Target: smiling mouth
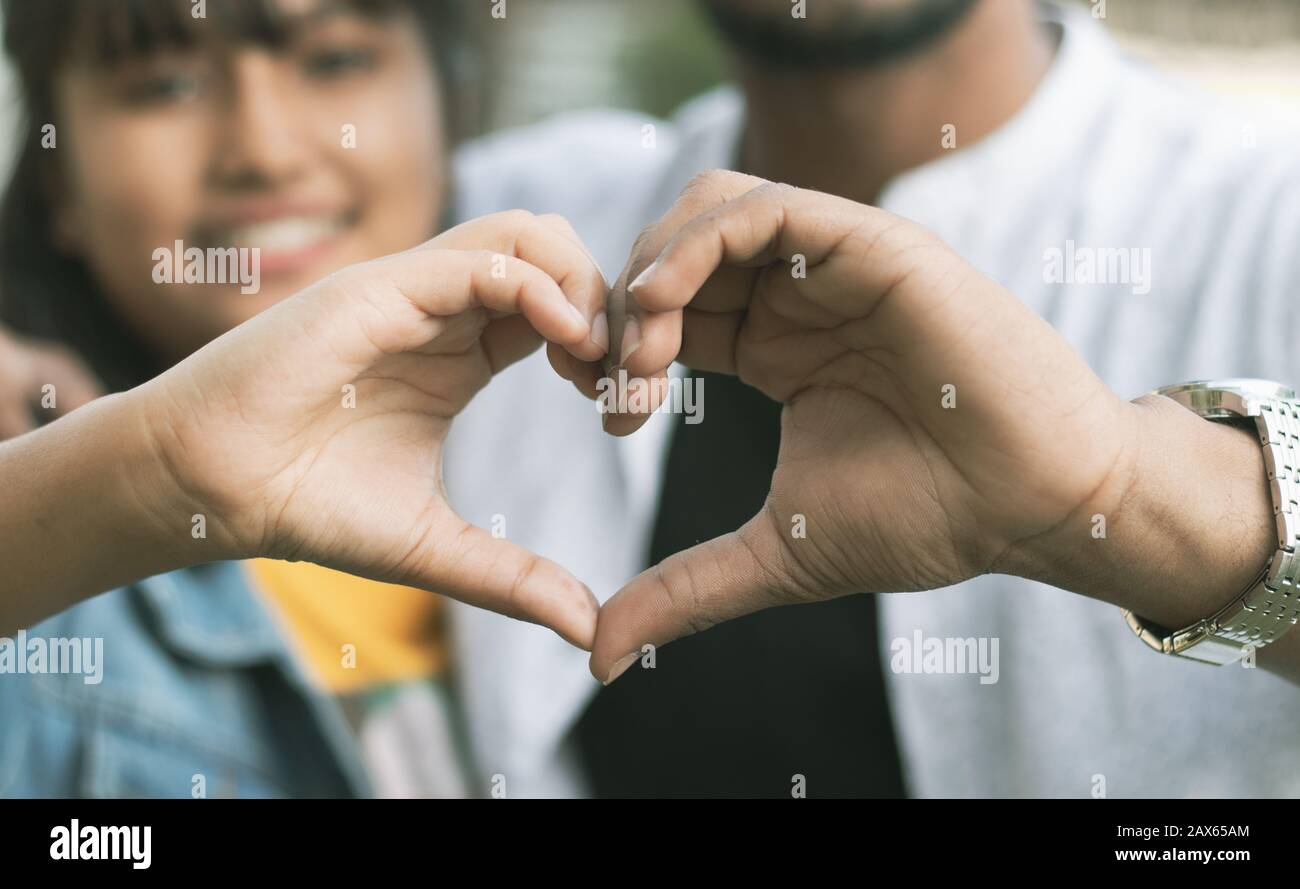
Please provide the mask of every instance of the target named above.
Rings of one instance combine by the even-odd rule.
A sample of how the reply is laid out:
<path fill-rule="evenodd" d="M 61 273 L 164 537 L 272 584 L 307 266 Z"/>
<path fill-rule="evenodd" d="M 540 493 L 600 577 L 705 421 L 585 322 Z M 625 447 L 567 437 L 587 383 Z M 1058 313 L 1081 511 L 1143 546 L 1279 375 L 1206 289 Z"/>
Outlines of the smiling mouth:
<path fill-rule="evenodd" d="M 301 251 L 333 239 L 338 236 L 351 226 L 354 214 L 344 213 L 332 215 L 310 215 L 288 216 L 277 219 L 230 227 L 225 230 L 223 241 L 225 246 L 240 248 L 260 247 L 265 253 L 285 253 Z"/>
<path fill-rule="evenodd" d="M 316 259 L 332 246 L 334 242 L 356 224 L 359 215 L 354 209 L 342 213 L 324 214 L 294 214 L 271 219 L 235 225 L 203 226 L 198 240 L 209 246 L 239 249 L 257 248 L 260 252 L 262 272 L 271 274 L 294 271 Z"/>

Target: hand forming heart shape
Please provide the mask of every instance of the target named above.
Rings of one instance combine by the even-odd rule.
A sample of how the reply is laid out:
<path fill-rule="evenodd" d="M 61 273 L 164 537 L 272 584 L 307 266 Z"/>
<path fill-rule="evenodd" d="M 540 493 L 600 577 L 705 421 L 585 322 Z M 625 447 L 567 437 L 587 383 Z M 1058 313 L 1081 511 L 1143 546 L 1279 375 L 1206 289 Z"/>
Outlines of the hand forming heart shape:
<path fill-rule="evenodd" d="M 150 405 L 143 412 L 162 463 L 172 470 L 159 486 L 180 496 L 160 495 L 159 516 L 206 514 L 208 537 L 189 546 L 191 562 L 266 557 L 312 561 L 361 576 L 428 589 L 507 615 L 547 625 L 576 646 L 591 647 L 598 605 L 590 590 L 562 567 L 466 522 L 449 507 L 441 479 L 442 445 L 453 419 L 496 372 L 534 351 L 543 337 L 592 362 L 607 351 L 601 333 L 608 286 L 577 236 L 563 219 L 513 211 L 464 223 L 409 251 L 345 269 L 251 319 L 141 388 Z"/>
<path fill-rule="evenodd" d="M 170 475 L 146 498 L 160 515 L 206 513 L 211 532 L 197 561 L 258 556 L 309 560 L 376 579 L 414 585 L 547 626 L 592 652 L 592 672 L 608 682 L 644 643 L 658 644 L 759 608 L 859 592 L 933 588 L 1014 563 L 1021 548 L 1109 491 L 1132 415 L 1045 322 L 919 227 L 879 209 L 730 172 L 698 176 L 667 215 L 642 233 L 612 293 L 578 237 L 564 220 L 512 211 L 463 224 L 410 251 L 343 270 L 230 332 L 142 388 L 150 437 Z M 453 418 L 497 371 L 527 354 L 545 337 L 554 369 L 595 399 L 612 331 L 622 366 L 638 380 L 664 380 L 670 362 L 734 374 L 784 404 L 780 459 L 764 509 L 738 531 L 673 556 L 634 579 L 600 609 L 590 591 L 566 570 L 465 522 L 446 503 L 441 481 L 441 445 Z M 628 435 L 648 413 L 607 415 L 608 432 Z M 791 534 L 797 516 L 807 534 Z"/>
<path fill-rule="evenodd" d="M 737 531 L 675 555 L 630 581 L 602 609 L 590 666 L 595 677 L 611 682 L 643 649 L 758 609 L 858 592 L 920 590 L 945 586 L 994 569 L 1015 572 L 1039 537 L 1073 518 L 1082 519 L 1115 503 L 1140 412 L 1112 392 L 1045 321 L 919 226 L 879 209 L 734 173 L 714 171 L 697 177 L 666 216 L 643 232 L 614 290 L 624 289 L 640 340 L 626 367 L 642 379 L 662 379 L 670 362 L 736 375 L 784 405 L 779 460 L 763 510 Z M 575 360 L 551 346 L 552 363 L 590 395 L 590 380 Z M 607 429 L 624 435 L 643 423 L 646 415 L 613 416 Z"/>

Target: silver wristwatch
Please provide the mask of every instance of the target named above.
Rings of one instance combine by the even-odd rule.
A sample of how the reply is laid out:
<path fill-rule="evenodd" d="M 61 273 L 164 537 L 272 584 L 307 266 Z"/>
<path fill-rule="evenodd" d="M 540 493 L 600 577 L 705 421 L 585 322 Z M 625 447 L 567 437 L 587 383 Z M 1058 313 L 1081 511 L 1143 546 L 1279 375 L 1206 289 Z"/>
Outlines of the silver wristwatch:
<path fill-rule="evenodd" d="M 1211 616 L 1183 629 L 1171 630 L 1156 625 L 1125 609 L 1124 615 L 1132 631 L 1149 646 L 1164 653 L 1218 665 L 1235 663 L 1249 651 L 1272 643 L 1295 625 L 1300 616 L 1300 556 L 1296 551 L 1300 538 L 1300 404 L 1293 390 L 1274 382 L 1252 379 L 1229 379 L 1191 382 L 1162 388 L 1153 393 L 1169 397 L 1208 420 L 1253 426 L 1259 436 L 1270 487 L 1278 537 L 1278 549 L 1260 575 L 1238 597 Z"/>

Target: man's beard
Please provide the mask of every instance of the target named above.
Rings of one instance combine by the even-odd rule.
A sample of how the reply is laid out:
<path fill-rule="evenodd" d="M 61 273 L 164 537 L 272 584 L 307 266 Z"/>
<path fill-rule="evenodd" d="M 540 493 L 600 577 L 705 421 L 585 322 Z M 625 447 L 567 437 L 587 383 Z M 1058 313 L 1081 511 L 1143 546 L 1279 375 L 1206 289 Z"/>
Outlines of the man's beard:
<path fill-rule="evenodd" d="M 873 11 L 848 3 L 834 3 L 831 19 L 814 21 L 817 0 L 807 0 L 808 20 L 791 17 L 792 4 L 776 0 L 779 13 L 752 13 L 727 0 L 704 0 L 704 6 L 726 42 L 753 63 L 795 71 L 870 66 L 910 55 L 937 41 L 962 19 L 979 0 L 915 0 L 900 9 Z"/>

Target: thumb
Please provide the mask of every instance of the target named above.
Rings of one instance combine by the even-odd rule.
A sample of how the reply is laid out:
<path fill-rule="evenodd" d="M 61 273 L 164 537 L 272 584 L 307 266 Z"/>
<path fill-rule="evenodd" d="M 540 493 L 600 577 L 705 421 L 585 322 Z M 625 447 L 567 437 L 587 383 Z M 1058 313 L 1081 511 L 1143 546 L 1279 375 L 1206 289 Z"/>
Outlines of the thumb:
<path fill-rule="evenodd" d="M 784 545 L 766 512 L 761 512 L 738 530 L 675 554 L 631 580 L 601 607 L 590 664 L 592 674 L 608 686 L 640 656 L 645 645 L 660 646 L 680 637 L 696 633 L 722 622 L 766 608 L 796 601 Z"/>
<path fill-rule="evenodd" d="M 561 566 L 505 539 L 495 537 L 483 529 L 460 520 L 460 529 L 452 528 L 449 534 L 440 534 L 429 557 L 411 559 L 412 570 L 403 571 L 402 582 L 443 594 L 469 604 L 550 628 L 571 644 L 589 651 L 593 643 L 599 604 L 590 589 Z"/>

